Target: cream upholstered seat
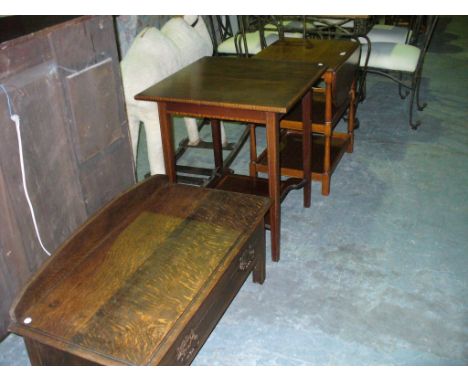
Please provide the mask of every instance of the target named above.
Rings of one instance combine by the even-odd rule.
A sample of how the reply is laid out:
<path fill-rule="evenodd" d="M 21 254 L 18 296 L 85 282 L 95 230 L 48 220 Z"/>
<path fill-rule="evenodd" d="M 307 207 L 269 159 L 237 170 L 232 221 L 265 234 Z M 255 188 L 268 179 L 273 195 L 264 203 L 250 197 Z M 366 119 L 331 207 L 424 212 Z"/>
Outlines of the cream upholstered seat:
<path fill-rule="evenodd" d="M 239 46 L 240 52 L 237 52 L 235 40 L 234 36 L 227 39 L 220 44 L 217 49 L 218 53 L 223 54 L 229 54 L 244 53 L 244 43 L 241 35 L 239 39 Z M 245 34 L 247 45 L 247 50 L 249 54 L 256 54 L 262 50 L 261 40 L 259 30 L 254 32 L 249 32 Z M 278 40 L 278 33 L 271 31 L 265 31 L 265 39 L 267 47 L 273 43 Z"/>
<path fill-rule="evenodd" d="M 419 126 L 420 122 L 413 122 L 413 105 L 415 100 L 418 110 L 423 110 L 427 104 L 421 104 L 419 100 L 419 94 L 424 58 L 429 46 L 431 38 L 438 20 L 438 16 L 427 16 L 427 23 L 424 38 L 420 43 L 419 47 L 410 44 L 386 42 L 372 41 L 368 44 L 362 44 L 363 53 L 361 57 L 360 66 L 364 73 L 373 73 L 385 76 L 398 83 L 400 96 L 403 100 L 410 93 L 410 107 L 409 122 L 411 127 L 415 129 Z M 406 93 L 402 93 L 402 87 L 407 88 Z M 418 34 L 419 30 L 415 28 L 415 33 Z M 366 66 L 366 58 L 368 55 L 368 61 Z M 398 76 L 398 78 L 393 75 L 395 72 Z M 409 82 L 404 78 L 409 77 Z"/>
<path fill-rule="evenodd" d="M 411 40 L 410 39 L 412 35 L 412 31 L 405 27 L 391 25 L 375 24 L 367 34 L 367 36 L 371 43 L 378 42 L 383 42 L 399 44 L 404 44 Z M 360 43 L 367 43 L 366 39 L 360 38 Z"/>
<path fill-rule="evenodd" d="M 370 68 L 409 72 L 414 72 L 416 68 L 421 51 L 419 48 L 411 45 L 403 44 L 398 44 L 386 42 L 376 42 L 371 44 L 371 52 L 367 66 Z M 368 44 L 362 44 L 361 66 L 364 66 L 368 48 Z"/>
<path fill-rule="evenodd" d="M 351 29 L 354 28 L 354 20 L 341 19 L 331 18 L 320 18 L 319 20 L 315 21 L 315 25 L 320 26 L 331 26 L 338 25 L 342 27 L 343 28 L 347 28 Z"/>

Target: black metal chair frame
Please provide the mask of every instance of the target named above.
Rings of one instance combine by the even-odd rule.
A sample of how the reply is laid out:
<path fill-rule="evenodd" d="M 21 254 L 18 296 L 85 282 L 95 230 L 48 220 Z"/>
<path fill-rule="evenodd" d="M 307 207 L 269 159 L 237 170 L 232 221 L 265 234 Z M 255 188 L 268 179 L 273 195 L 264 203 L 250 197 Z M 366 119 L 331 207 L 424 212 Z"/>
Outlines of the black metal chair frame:
<path fill-rule="evenodd" d="M 413 109 L 415 99 L 418 111 L 422 111 L 427 105 L 427 103 L 420 104 L 420 93 L 421 75 L 426 54 L 435 28 L 438 20 L 438 16 L 427 16 L 430 18 L 424 35 L 424 38 L 419 47 L 420 49 L 420 53 L 415 70 L 411 73 L 398 71 L 398 78 L 392 74 L 396 71 L 366 68 L 366 72 L 381 75 L 392 80 L 399 85 L 399 94 L 402 99 L 404 99 L 411 94 L 410 98 L 409 113 L 409 123 L 412 129 L 416 130 L 421 123 L 420 121 L 413 121 Z M 406 74 L 410 74 L 410 81 L 405 81 L 403 77 Z M 402 88 L 406 89 L 406 93 L 402 93 Z"/>

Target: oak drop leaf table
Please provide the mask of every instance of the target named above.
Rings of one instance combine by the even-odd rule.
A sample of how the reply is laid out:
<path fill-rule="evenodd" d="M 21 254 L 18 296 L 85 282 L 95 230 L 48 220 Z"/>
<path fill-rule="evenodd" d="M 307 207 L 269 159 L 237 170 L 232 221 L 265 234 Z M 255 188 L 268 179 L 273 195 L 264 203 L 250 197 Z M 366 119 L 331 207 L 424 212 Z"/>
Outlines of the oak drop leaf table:
<path fill-rule="evenodd" d="M 37 365 L 181 365 L 190 364 L 252 270 L 254 282 L 263 283 L 265 276 L 265 243 L 264 216 L 270 205 L 270 199 L 263 197 L 170 183 L 165 176 L 159 175 L 142 182 L 110 203 L 76 232 L 45 264 L 28 284 L 10 311 L 11 321 L 10 330 L 24 337 L 31 363 Z"/>
<path fill-rule="evenodd" d="M 280 178 L 279 155 L 279 119 L 298 103 L 311 104 L 311 87 L 321 76 L 325 68 L 308 63 L 294 62 L 274 62 L 235 57 L 204 57 L 170 76 L 134 97 L 138 100 L 158 102 L 159 115 L 166 173 L 172 183 L 177 181 L 172 126 L 172 115 L 208 118 L 212 120 L 215 165 L 218 169 L 223 167 L 219 124 L 219 120 L 229 120 L 266 125 L 268 157 L 268 190 L 272 203 L 269 213 L 272 245 L 272 261 L 279 261 L 280 255 Z M 310 191 L 310 175 L 305 173 L 305 189 Z M 309 118 L 310 123 L 310 106 L 302 108 L 307 111 L 304 119 Z M 308 153 L 304 149 L 304 156 Z"/>

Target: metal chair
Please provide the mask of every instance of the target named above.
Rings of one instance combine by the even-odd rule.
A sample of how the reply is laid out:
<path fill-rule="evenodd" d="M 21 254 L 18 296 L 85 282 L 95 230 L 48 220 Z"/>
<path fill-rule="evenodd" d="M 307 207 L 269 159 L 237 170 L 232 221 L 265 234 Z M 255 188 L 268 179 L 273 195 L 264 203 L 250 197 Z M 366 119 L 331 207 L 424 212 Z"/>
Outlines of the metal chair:
<path fill-rule="evenodd" d="M 386 42 L 376 42 L 369 44 L 363 44 L 364 51 L 368 50 L 369 58 L 367 65 L 361 60 L 361 66 L 366 73 L 372 73 L 384 76 L 398 83 L 400 96 L 403 100 L 410 94 L 409 115 L 409 123 L 412 129 L 416 129 L 420 125 L 420 121 L 413 122 L 413 108 L 415 99 L 418 110 L 422 111 L 426 107 L 427 103 L 421 104 L 419 99 L 420 91 L 421 76 L 425 57 L 435 28 L 438 20 L 438 16 L 427 16 L 428 20 L 426 30 L 420 41 L 413 42 L 417 45 Z M 405 93 L 401 93 L 403 88 L 407 89 Z M 396 74 L 398 78 L 393 75 Z"/>
<path fill-rule="evenodd" d="M 419 32 L 421 28 L 421 24 L 423 16 L 411 16 L 406 26 L 379 24 L 373 25 L 369 32 L 366 35 L 371 43 L 380 42 L 384 42 L 404 44 L 411 44 L 416 42 L 419 36 Z M 366 40 L 361 42 L 366 43 Z"/>
<path fill-rule="evenodd" d="M 278 40 L 279 36 L 278 29 L 274 27 L 274 23 L 272 28 L 264 28 L 264 25 L 268 23 L 271 19 L 261 16 L 237 16 L 238 31 L 235 31 L 228 16 L 210 16 L 211 27 L 213 36 L 219 36 L 219 42 L 215 39 L 214 46 L 215 55 L 234 55 L 248 57 L 256 54 L 263 49 Z"/>

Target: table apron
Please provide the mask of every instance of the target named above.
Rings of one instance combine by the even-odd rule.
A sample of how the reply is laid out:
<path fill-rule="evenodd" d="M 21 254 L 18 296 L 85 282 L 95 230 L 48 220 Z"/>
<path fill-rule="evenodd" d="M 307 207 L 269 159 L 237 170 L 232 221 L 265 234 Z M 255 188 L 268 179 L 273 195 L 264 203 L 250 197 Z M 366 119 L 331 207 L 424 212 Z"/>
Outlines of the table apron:
<path fill-rule="evenodd" d="M 267 114 L 265 111 L 241 109 L 218 106 L 193 104 L 193 103 L 166 102 L 166 112 L 173 115 L 194 117 L 235 121 L 262 124 L 266 124 Z"/>

